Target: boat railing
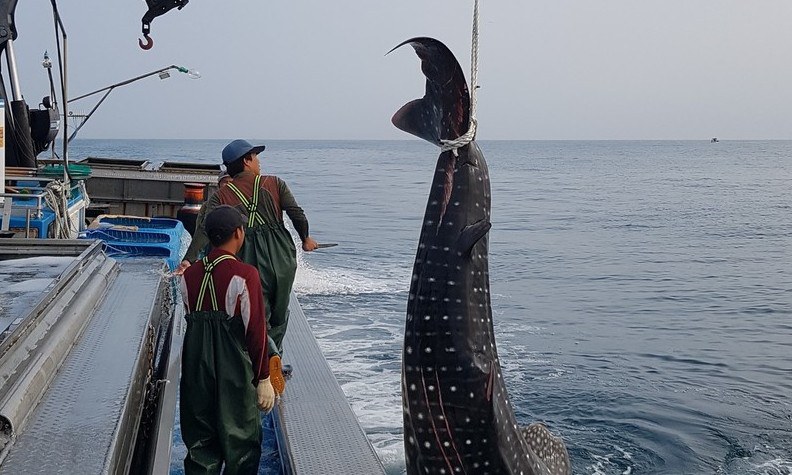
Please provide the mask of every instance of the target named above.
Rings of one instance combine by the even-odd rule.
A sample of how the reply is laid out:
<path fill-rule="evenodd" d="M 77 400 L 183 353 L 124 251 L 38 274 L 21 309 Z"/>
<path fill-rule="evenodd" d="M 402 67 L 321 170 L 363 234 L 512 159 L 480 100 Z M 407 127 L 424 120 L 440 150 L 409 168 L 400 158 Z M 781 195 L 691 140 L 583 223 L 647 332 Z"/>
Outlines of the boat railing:
<path fill-rule="evenodd" d="M 33 221 L 45 219 L 48 214 L 51 220 L 53 215 L 58 219 L 60 211 L 53 207 L 47 202 L 58 202 L 63 196 L 56 196 L 52 194 L 61 195 L 59 191 L 53 191 L 48 185 L 56 180 L 47 178 L 11 177 L 5 177 L 11 181 L 25 181 L 38 183 L 38 186 L 29 184 L 7 187 L 17 191 L 0 193 L 0 231 L 6 232 L 13 228 L 25 233 L 25 237 L 31 237 L 31 233 L 36 226 Z M 67 211 L 70 212 L 73 205 L 71 197 L 86 197 L 84 181 L 73 182 L 67 195 Z M 24 225 L 19 221 L 12 223 L 12 218 L 24 218 Z"/>
<path fill-rule="evenodd" d="M 2 211 L 3 220 L 2 221 L 2 230 L 8 231 L 11 216 L 26 216 L 28 223 L 31 218 L 35 219 L 39 219 L 43 216 L 44 204 L 46 197 L 46 192 L 42 190 L 24 194 L 14 193 L 0 193 L 0 198 L 4 198 L 3 202 Z"/>

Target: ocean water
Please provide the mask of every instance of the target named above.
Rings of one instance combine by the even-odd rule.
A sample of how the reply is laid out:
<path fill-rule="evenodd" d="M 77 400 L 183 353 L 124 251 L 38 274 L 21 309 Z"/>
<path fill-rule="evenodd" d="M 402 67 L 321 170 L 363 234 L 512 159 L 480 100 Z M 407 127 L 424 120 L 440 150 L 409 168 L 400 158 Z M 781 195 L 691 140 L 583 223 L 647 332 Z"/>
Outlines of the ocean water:
<path fill-rule="evenodd" d="M 493 200 L 490 252 L 492 302 L 498 348 L 511 399 L 521 423 L 543 421 L 568 444 L 575 474 L 792 474 L 792 141 L 733 142 L 482 142 L 481 146 L 490 166 Z M 295 289 L 331 367 L 389 473 L 400 474 L 404 469 L 399 374 L 406 301 L 415 250 L 438 149 L 418 141 L 266 141 L 263 168 L 284 178 L 309 217 L 312 235 L 320 242 L 338 242 L 340 246 L 301 256 Z M 71 159 L 96 156 L 216 162 L 226 141 L 206 140 L 80 140 L 73 143 Z"/>

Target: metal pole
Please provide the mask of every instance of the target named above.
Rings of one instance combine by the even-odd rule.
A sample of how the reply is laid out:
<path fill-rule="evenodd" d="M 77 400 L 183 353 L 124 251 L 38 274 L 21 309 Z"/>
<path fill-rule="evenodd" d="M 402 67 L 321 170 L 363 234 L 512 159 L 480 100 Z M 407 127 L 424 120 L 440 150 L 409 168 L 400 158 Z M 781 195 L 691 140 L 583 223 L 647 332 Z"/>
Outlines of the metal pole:
<path fill-rule="evenodd" d="M 79 131 L 85 124 L 87 121 L 104 101 L 113 89 L 107 90 L 105 94 L 94 106 L 91 110 L 84 118 L 82 122 L 77 126 L 68 139 L 69 142 L 73 140 Z"/>
<path fill-rule="evenodd" d="M 128 84 L 160 73 L 171 69 L 175 69 L 185 73 L 186 68 L 174 65 L 172 65 L 141 75 L 119 82 L 85 94 L 78 96 L 71 100 L 74 102 L 107 90 L 111 90 L 117 87 L 123 86 Z"/>
<path fill-rule="evenodd" d="M 23 99 L 19 84 L 18 70 L 14 51 L 13 40 L 9 39 L 7 42 L 7 48 L 6 55 L 9 71 L 9 77 L 12 91 L 13 101 L 20 101 Z"/>
<path fill-rule="evenodd" d="M 68 142 L 72 141 L 80 130 L 113 90 L 145 78 L 163 73 L 172 69 L 189 75 L 192 78 L 197 78 L 201 76 L 198 72 L 176 65 L 171 65 L 166 67 L 119 82 L 110 85 L 85 94 L 80 95 L 72 99 L 71 102 L 75 102 L 94 95 L 104 92 L 104 94 L 101 98 L 84 118 L 67 139 Z M 64 111 L 64 117 L 66 117 L 66 111 Z"/>
<path fill-rule="evenodd" d="M 70 193 L 68 166 L 68 141 L 67 136 L 68 121 L 66 118 L 69 103 L 68 94 L 67 55 L 67 36 L 58 14 L 58 21 L 60 24 L 63 37 L 63 67 L 62 90 L 62 104 L 64 109 L 63 134 L 62 140 L 63 144 L 64 176 L 66 187 L 66 194 Z"/>
<path fill-rule="evenodd" d="M 68 110 L 68 85 L 67 62 L 67 36 L 64 25 L 58 11 L 56 0 L 51 0 L 57 40 L 57 34 L 59 29 L 63 42 L 62 50 L 58 41 L 59 70 L 61 75 L 63 118 L 63 152 L 64 174 L 64 180 L 66 187 L 66 193 L 70 194 L 70 175 L 68 171 L 68 142 L 67 137 L 68 120 L 67 116 Z"/>
<path fill-rule="evenodd" d="M 5 193 L 5 123 L 5 101 L 0 97 L 0 194 Z M 3 204 L 4 199 L 1 195 L 0 198 L 0 204 Z"/>
<path fill-rule="evenodd" d="M 63 31 L 63 90 L 61 94 L 63 97 L 63 158 L 64 162 L 68 162 L 69 156 L 68 151 L 69 145 L 69 141 L 65 139 L 70 135 L 66 132 L 69 126 L 69 122 L 66 118 L 67 111 L 69 110 L 69 77 L 67 73 L 69 63 L 66 60 L 66 30 L 63 29 L 63 24 L 61 24 L 61 31 Z M 58 17 L 58 21 L 60 21 L 60 17 Z"/>

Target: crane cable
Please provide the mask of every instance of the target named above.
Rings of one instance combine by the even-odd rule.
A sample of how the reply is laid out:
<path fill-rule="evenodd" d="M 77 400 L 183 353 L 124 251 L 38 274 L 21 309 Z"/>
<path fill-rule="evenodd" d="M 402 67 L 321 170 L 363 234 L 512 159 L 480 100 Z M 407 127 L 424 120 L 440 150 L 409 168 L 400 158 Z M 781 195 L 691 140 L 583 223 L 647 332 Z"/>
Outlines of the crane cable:
<path fill-rule="evenodd" d="M 457 157 L 457 149 L 462 147 L 473 141 L 476 135 L 477 123 L 476 113 L 478 81 L 477 79 L 478 71 L 479 28 L 478 30 L 479 18 L 479 0 L 474 0 L 474 8 L 472 34 L 471 61 L 470 113 L 469 114 L 469 124 L 467 132 L 456 139 L 450 140 L 440 140 L 441 148 L 441 152 L 452 151 Z"/>

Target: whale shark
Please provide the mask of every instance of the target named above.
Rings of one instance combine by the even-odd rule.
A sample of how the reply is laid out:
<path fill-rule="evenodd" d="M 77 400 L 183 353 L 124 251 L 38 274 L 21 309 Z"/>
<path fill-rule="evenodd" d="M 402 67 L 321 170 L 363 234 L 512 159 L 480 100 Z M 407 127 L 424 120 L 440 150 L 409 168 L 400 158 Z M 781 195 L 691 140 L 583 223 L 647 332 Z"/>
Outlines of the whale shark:
<path fill-rule="evenodd" d="M 406 467 L 408 474 L 474 474 L 571 475 L 570 459 L 564 443 L 539 422 L 523 428 L 517 423 L 502 376 L 497 352 L 492 318 L 488 263 L 488 240 L 491 200 L 488 167 L 481 150 L 474 140 L 459 148 L 441 152 L 437 162 L 426 208 L 413 270 L 407 309 L 401 374 Z M 462 69 L 451 51 L 440 41 L 425 36 L 403 41 L 391 51 L 408 44 L 414 48 L 426 79 L 425 97 L 407 103 L 393 115 L 392 122 L 397 128 L 437 145 L 465 134 L 470 123 L 471 98 Z"/>

